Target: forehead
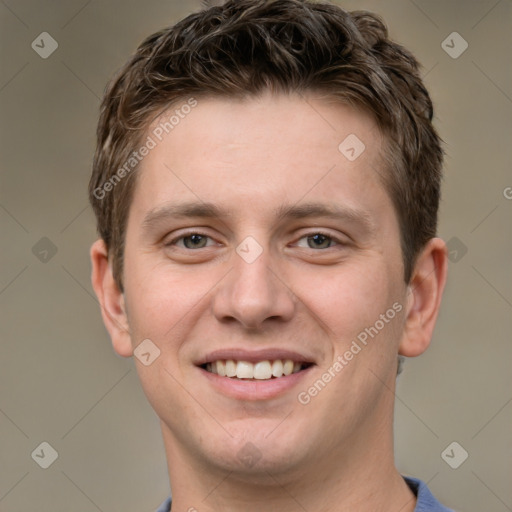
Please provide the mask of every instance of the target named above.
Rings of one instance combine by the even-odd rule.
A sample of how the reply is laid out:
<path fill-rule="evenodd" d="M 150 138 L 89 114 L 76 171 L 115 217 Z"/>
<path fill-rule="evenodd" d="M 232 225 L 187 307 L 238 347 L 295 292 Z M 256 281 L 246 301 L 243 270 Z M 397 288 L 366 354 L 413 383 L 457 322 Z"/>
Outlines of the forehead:
<path fill-rule="evenodd" d="M 365 113 L 343 104 L 312 96 L 269 94 L 243 99 L 213 98 L 184 99 L 174 105 L 149 127 L 146 136 L 153 147 L 141 161 L 133 205 L 137 209 L 146 210 L 175 201 L 199 201 L 223 203 L 224 210 L 235 210 L 235 204 L 256 210 L 271 204 L 275 212 L 277 203 L 285 204 L 296 203 L 307 197 L 308 201 L 332 201 L 334 195 L 348 207 L 355 207 L 374 190 L 383 191 L 382 183 L 383 165 L 381 161 L 383 138 L 372 118 Z"/>

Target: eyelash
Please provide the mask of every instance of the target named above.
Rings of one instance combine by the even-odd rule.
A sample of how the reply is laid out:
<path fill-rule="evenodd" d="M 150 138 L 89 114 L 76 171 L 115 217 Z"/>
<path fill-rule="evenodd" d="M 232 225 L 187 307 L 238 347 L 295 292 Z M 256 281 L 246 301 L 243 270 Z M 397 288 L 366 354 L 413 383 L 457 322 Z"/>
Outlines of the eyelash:
<path fill-rule="evenodd" d="M 164 245 L 167 247 L 176 245 L 176 242 L 192 236 L 197 235 L 213 240 L 214 239 L 210 236 L 206 234 L 199 231 L 192 231 L 187 233 L 183 234 L 178 237 L 174 238 L 168 242 L 167 241 Z M 193 249 L 189 249 L 185 247 L 181 247 L 181 249 L 188 250 L 195 250 Z"/>
<path fill-rule="evenodd" d="M 300 237 L 299 240 L 306 239 L 313 236 L 318 235 L 322 236 L 330 240 L 331 243 L 335 245 L 343 245 L 343 243 L 338 239 L 337 239 L 331 235 L 322 231 L 315 231 L 308 234 L 306 234 Z M 333 246 L 329 244 L 329 247 L 318 250 L 324 250 L 329 249 Z M 311 249 L 313 248 L 309 247 L 307 248 Z"/>
<path fill-rule="evenodd" d="M 213 238 L 206 234 L 199 231 L 191 231 L 191 232 L 183 234 L 178 237 L 174 238 L 168 242 L 164 244 L 167 247 L 175 246 L 179 240 L 183 240 L 194 235 L 197 235 L 213 240 Z M 338 239 L 329 234 L 322 231 L 314 231 L 304 235 L 299 238 L 298 241 L 310 237 L 317 235 L 320 235 L 329 239 L 335 245 L 346 245 Z M 185 250 L 194 251 L 199 250 L 197 249 L 192 249 L 184 247 L 179 247 Z M 328 247 L 320 250 L 324 250 L 328 249 L 332 247 L 332 244 Z M 204 249 L 204 246 L 198 249 Z M 308 248 L 314 250 L 316 249 Z"/>

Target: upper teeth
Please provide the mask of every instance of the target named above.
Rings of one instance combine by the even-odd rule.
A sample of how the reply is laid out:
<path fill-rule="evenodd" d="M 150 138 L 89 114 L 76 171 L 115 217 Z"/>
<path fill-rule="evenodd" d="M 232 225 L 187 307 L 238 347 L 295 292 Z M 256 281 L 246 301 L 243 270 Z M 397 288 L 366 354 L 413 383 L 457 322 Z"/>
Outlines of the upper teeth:
<path fill-rule="evenodd" d="M 255 379 L 262 380 L 285 376 L 298 372 L 302 368 L 302 364 L 288 359 L 289 360 L 275 360 L 273 361 L 265 360 L 254 363 L 244 361 L 224 360 L 220 360 L 209 363 L 205 366 L 207 371 L 223 376 L 242 379 Z"/>

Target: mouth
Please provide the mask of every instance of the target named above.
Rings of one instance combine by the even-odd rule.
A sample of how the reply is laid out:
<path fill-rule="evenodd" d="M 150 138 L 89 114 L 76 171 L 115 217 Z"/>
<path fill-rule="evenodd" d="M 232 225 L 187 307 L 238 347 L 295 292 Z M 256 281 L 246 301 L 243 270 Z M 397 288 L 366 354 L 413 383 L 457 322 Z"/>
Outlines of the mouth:
<path fill-rule="evenodd" d="M 313 354 L 301 353 L 275 347 L 271 348 L 249 350 L 241 348 L 221 349 L 215 350 L 195 361 L 195 365 L 211 388 L 222 395 L 238 400 L 249 401 L 268 400 L 285 396 L 301 385 L 307 380 L 307 376 L 317 364 L 317 359 Z"/>
<path fill-rule="evenodd" d="M 246 381 L 265 381 L 274 380 L 289 376 L 300 372 L 310 367 L 314 363 L 295 361 L 291 359 L 282 359 L 264 360 L 253 362 L 243 360 L 225 359 L 220 359 L 202 364 L 200 367 L 206 371 L 213 374 L 230 379 Z"/>

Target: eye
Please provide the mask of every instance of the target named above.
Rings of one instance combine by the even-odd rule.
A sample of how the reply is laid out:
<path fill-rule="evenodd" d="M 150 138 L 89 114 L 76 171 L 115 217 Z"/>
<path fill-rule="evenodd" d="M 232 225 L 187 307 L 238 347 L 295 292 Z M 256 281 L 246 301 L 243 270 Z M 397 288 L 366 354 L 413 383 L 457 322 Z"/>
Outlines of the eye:
<path fill-rule="evenodd" d="M 305 236 L 298 240 L 297 246 L 302 247 L 307 247 L 313 249 L 326 249 L 338 243 L 331 237 L 322 233 L 313 233 L 315 234 Z"/>
<path fill-rule="evenodd" d="M 175 246 L 186 249 L 200 249 L 214 244 L 210 237 L 207 236 L 200 233 L 191 233 L 186 235 L 174 239 L 165 245 L 171 246 Z"/>

